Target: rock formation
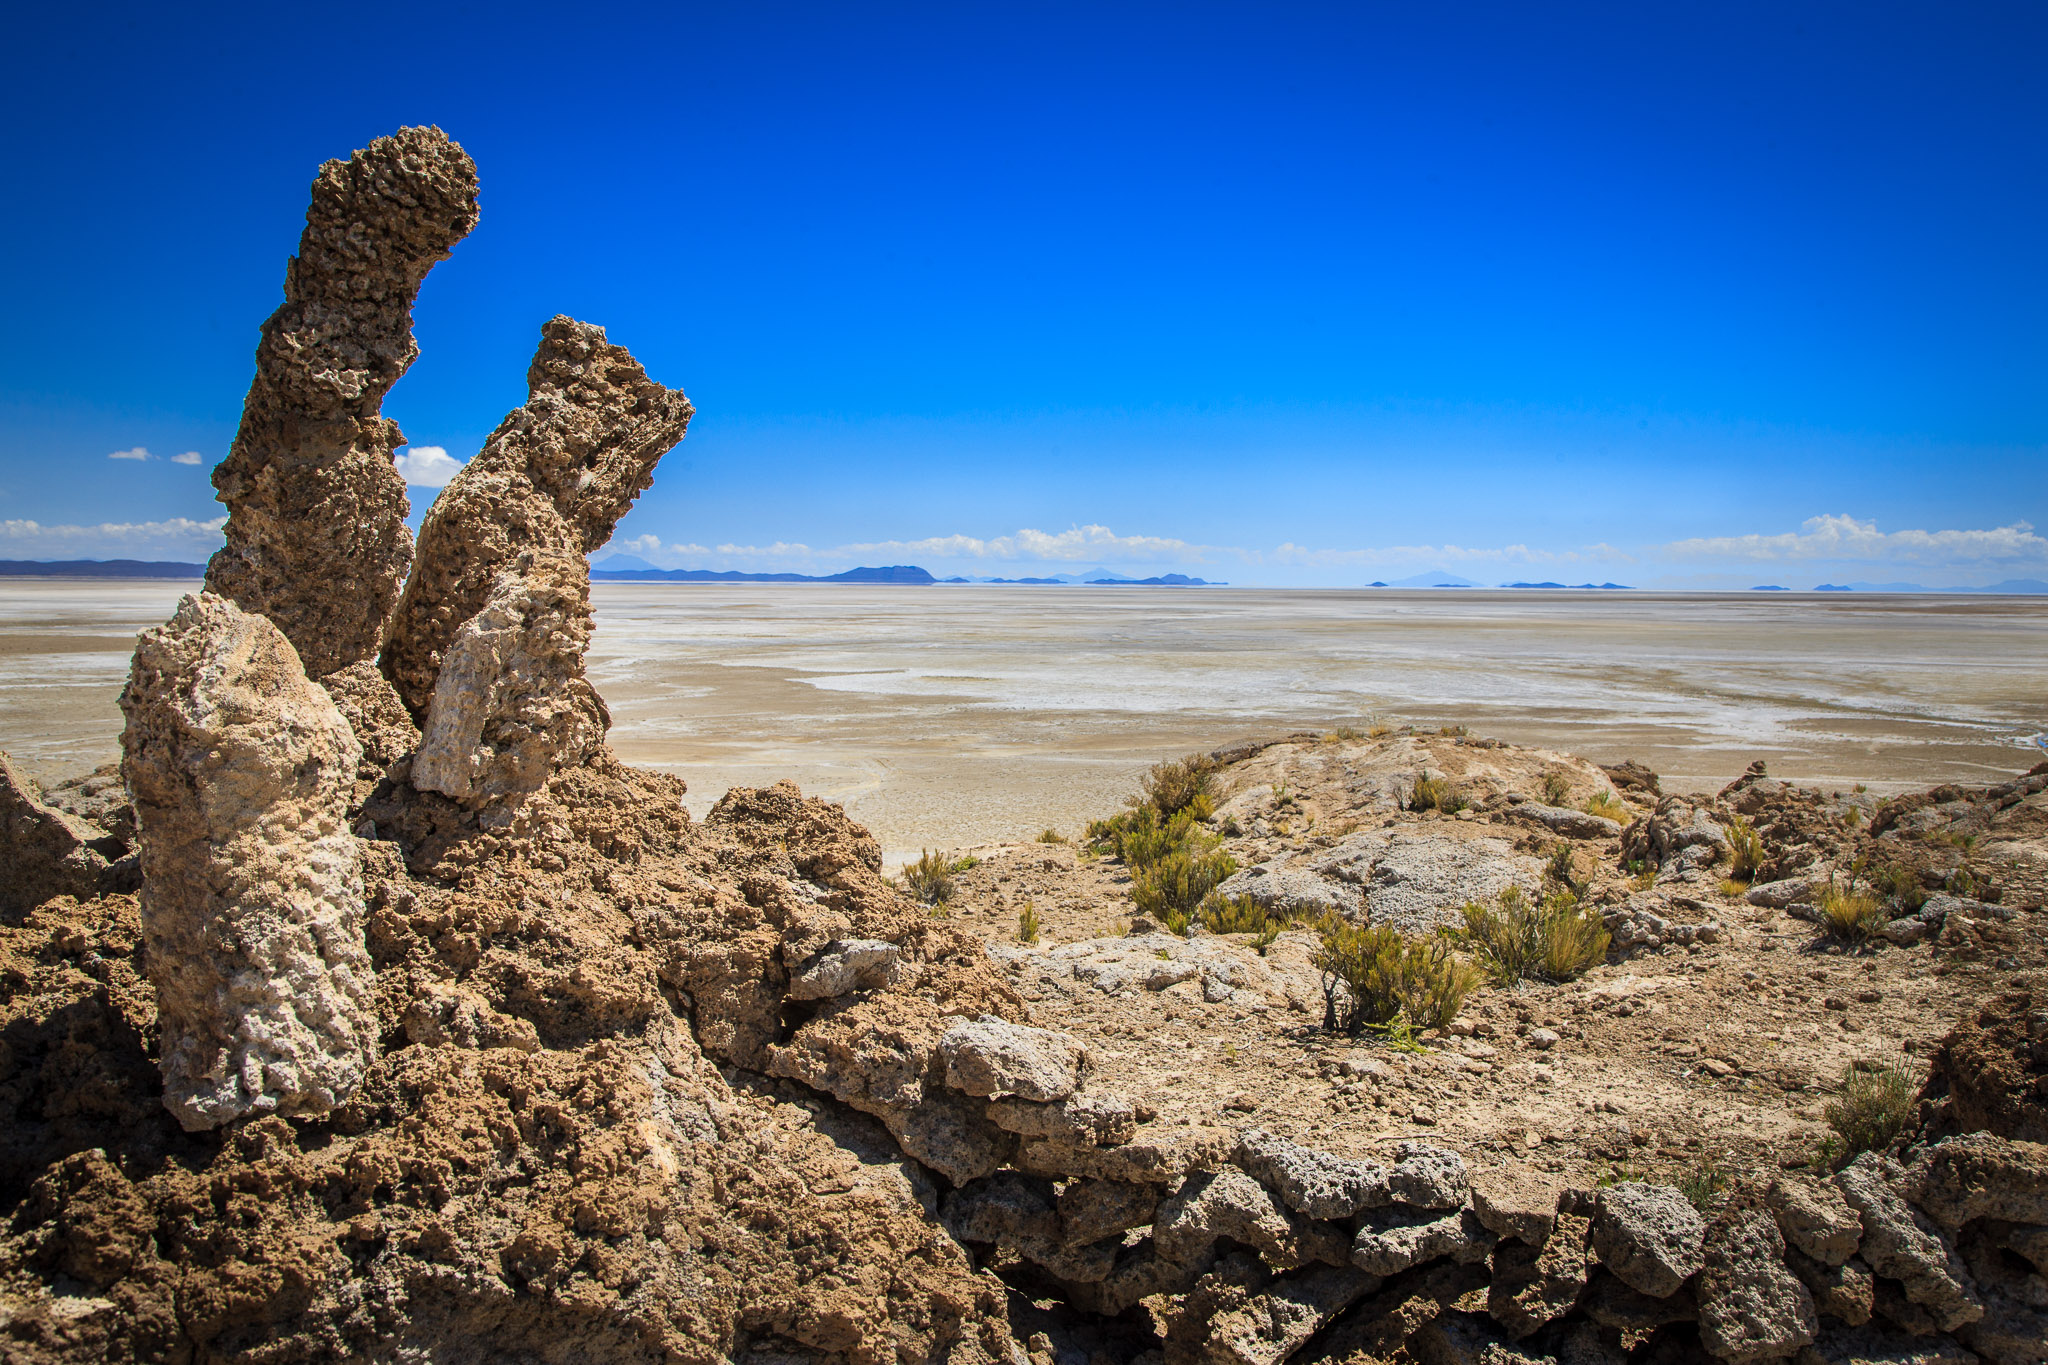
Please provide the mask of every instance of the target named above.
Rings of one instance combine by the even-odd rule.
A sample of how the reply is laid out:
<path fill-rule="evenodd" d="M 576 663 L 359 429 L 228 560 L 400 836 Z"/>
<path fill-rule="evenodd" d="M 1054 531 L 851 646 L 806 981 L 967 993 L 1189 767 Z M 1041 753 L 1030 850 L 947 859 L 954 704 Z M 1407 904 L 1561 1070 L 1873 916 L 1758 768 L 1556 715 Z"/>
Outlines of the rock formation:
<path fill-rule="evenodd" d="M 609 720 L 601 701 L 583 675 L 583 656 L 592 631 L 587 560 L 581 552 L 542 551 L 524 554 L 497 574 L 484 608 L 460 627 L 443 655 L 410 779 L 416 788 L 479 804 L 537 790 L 559 766 L 581 763 L 602 741 Z"/>
<path fill-rule="evenodd" d="M 0 751 L 0 913 L 22 913 L 57 895 L 86 897 L 134 889 L 137 868 L 124 838 L 63 807 L 61 794 L 43 792 Z"/>
<path fill-rule="evenodd" d="M 529 400 L 504 419 L 480 452 L 440 494 L 423 523 L 416 564 L 391 626 L 381 662 L 408 708 L 424 722 L 433 700 L 444 656 L 467 621 L 483 611 L 497 589 L 500 573 L 525 553 L 585 555 L 603 545 L 635 498 L 650 484 L 656 462 L 682 439 L 694 410 L 683 395 L 653 382 L 625 349 L 609 343 L 602 328 L 558 316 L 543 326 L 541 342 L 528 373 Z"/>
<path fill-rule="evenodd" d="M 411 557 L 404 481 L 393 466 L 392 452 L 405 438 L 380 412 L 382 399 L 419 354 L 411 333 L 412 305 L 424 277 L 478 221 L 475 165 L 439 128 L 407 128 L 320 168 L 298 252 L 286 268 L 285 301 L 263 326 L 255 373 L 234 445 L 213 475 L 219 498 L 229 509 L 225 544 L 208 566 L 207 587 L 279 626 L 316 679 L 375 655 Z"/>
<path fill-rule="evenodd" d="M 170 623 L 142 634 L 122 704 L 126 717 L 123 772 L 135 799 L 143 866 L 141 923 L 157 998 L 166 1104 L 187 1128 L 205 1128 L 254 1114 L 320 1114 L 355 1092 L 376 1052 L 377 1026 L 371 1010 L 372 969 L 364 945 L 362 884 L 346 818 L 361 747 L 325 691 L 307 680 L 293 645 L 273 623 L 210 592 L 185 598 Z"/>

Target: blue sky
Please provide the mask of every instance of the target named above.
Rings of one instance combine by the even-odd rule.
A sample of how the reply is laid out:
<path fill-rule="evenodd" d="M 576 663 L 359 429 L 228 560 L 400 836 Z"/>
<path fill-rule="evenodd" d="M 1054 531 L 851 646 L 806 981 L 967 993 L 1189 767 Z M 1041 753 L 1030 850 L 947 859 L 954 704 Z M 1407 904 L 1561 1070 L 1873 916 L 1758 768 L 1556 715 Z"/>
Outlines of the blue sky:
<path fill-rule="evenodd" d="M 466 459 L 522 392 L 539 323 L 559 311 L 600 323 L 700 411 L 614 544 L 664 565 L 824 570 L 882 561 L 1001 576 L 1102 566 L 1262 583 L 1347 584 L 1441 568 L 1485 582 L 1537 577 L 1701 586 L 1856 579 L 1972 584 L 2048 573 L 2048 272 L 2041 246 L 2048 198 L 2048 11 L 2037 5 L 1403 6 L 951 6 L 622 7 L 54 9 L 19 16 L 1 100 L 15 134 L 1 152 L 13 210 L 0 217 L 11 305 L 0 354 L 0 557 L 202 557 L 217 536 L 208 472 L 232 439 L 260 321 L 274 308 L 316 166 L 404 123 L 439 122 L 480 163 L 482 224 L 427 281 L 416 316 L 423 356 L 386 405 L 418 447 Z"/>

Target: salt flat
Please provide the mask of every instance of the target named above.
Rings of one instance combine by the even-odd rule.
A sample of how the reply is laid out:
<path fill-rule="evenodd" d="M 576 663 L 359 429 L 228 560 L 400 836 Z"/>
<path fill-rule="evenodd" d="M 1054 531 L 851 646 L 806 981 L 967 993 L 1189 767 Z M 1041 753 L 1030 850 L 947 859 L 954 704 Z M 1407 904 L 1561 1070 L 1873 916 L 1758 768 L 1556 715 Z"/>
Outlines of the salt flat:
<path fill-rule="evenodd" d="M 2048 726 L 2048 599 L 1815 595 L 1075 588 L 599 583 L 591 675 L 614 712 L 613 743 L 624 759 L 684 775 L 700 812 L 729 787 L 793 778 L 808 791 L 845 802 L 897 858 L 924 845 L 953 847 L 1075 825 L 1115 807 L 1138 771 L 1161 755 L 1281 730 L 1361 724 L 1368 717 L 1418 724 L 1462 723 L 1507 740 L 1570 749 L 1606 763 L 1638 757 L 1680 789 L 1720 784 L 1760 757 L 1778 774 L 1827 785 L 1976 781 L 2026 768 L 2041 756 L 2031 740 Z M 121 717 L 115 704 L 135 631 L 164 619 L 190 583 L 9 579 L 0 590 L 0 744 L 45 779 L 79 772 L 115 758 Z"/>

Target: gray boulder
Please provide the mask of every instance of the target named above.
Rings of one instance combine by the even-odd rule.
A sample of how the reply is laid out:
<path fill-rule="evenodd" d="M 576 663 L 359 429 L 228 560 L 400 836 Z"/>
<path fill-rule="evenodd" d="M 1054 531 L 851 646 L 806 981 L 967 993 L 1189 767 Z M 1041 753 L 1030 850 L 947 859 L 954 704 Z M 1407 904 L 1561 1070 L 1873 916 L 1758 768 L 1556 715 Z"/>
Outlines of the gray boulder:
<path fill-rule="evenodd" d="M 1377 1163 L 1343 1158 L 1306 1148 L 1256 1129 L 1242 1133 L 1233 1161 L 1282 1198 L 1290 1208 L 1313 1218 L 1340 1219 L 1392 1202 L 1388 1168 Z"/>
<path fill-rule="evenodd" d="M 1350 1247 L 1350 1263 L 1375 1275 L 1388 1276 L 1445 1256 L 1467 1265 L 1487 1259 L 1499 1239 L 1467 1209 L 1454 1209 L 1446 1213 L 1391 1208 L 1376 1211 L 1363 1219 Z"/>
<path fill-rule="evenodd" d="M 1228 1166 L 1218 1171 L 1194 1175 L 1160 1207 L 1153 1227 L 1153 1241 L 1161 1257 L 1184 1264 L 1204 1256 L 1220 1237 L 1253 1247 L 1275 1269 L 1291 1269 L 1313 1261 L 1344 1265 L 1347 1249 L 1345 1237 L 1338 1231 L 1286 1210 L 1272 1193 L 1239 1169 Z"/>
<path fill-rule="evenodd" d="M 1281 1281 L 1237 1306 L 1220 1311 L 1208 1324 L 1201 1359 L 1220 1365 L 1281 1365 L 1342 1312 L 1379 1286 L 1377 1278 L 1347 1267 L 1323 1267 Z"/>
<path fill-rule="evenodd" d="M 1064 1099 L 1078 1087 L 1086 1051 L 1069 1035 L 1008 1022 L 990 1015 L 977 1019 L 954 1024 L 941 1038 L 938 1047 L 947 1086 L 967 1094 L 988 1098 L 1007 1095 L 1040 1102 Z"/>
<path fill-rule="evenodd" d="M 1041 1103 L 1014 1097 L 995 1100 L 989 1106 L 988 1117 L 1000 1127 L 1023 1136 L 1054 1139 L 1097 1146 L 1113 1146 L 1129 1141 L 1138 1129 L 1135 1106 L 1122 1096 L 1086 1090 L 1052 1102 Z"/>
<path fill-rule="evenodd" d="M 1572 809 L 1528 801 L 1511 807 L 1508 814 L 1534 823 L 1566 837 L 1594 839 L 1614 838 L 1623 834 L 1624 826 L 1615 820 Z"/>
<path fill-rule="evenodd" d="M 1697 1290 L 1701 1341 L 1710 1354 L 1738 1365 L 1753 1361 L 1788 1357 L 1813 1341 L 1819 1325 L 1816 1308 L 1808 1288 L 1783 1265 L 1784 1242 L 1773 1216 L 1762 1210 L 1751 1208 L 1734 1210 L 1717 1219 L 1708 1236 Z"/>
<path fill-rule="evenodd" d="M 1897 1190 L 1904 1181 L 1904 1171 L 1879 1153 L 1865 1152 L 1834 1177 L 1848 1204 L 1860 1215 L 1864 1230 L 1860 1246 L 1861 1257 L 1877 1275 L 1901 1282 L 1907 1301 L 1922 1307 L 1939 1330 L 1950 1331 L 1982 1316 L 1983 1308 L 1965 1267 L 1939 1232 L 1909 1207 Z"/>
<path fill-rule="evenodd" d="M 1786 1241 L 1812 1259 L 1826 1265 L 1840 1265 L 1855 1253 L 1863 1232 L 1861 1216 L 1849 1206 L 1835 1186 L 1791 1174 L 1780 1176 L 1769 1189 L 1766 1200 Z"/>
<path fill-rule="evenodd" d="M 1652 1297 L 1669 1296 L 1703 1265 L 1704 1221 L 1676 1188 L 1629 1181 L 1599 1190 L 1595 1202 L 1590 1241 L 1595 1254 L 1621 1281 Z"/>

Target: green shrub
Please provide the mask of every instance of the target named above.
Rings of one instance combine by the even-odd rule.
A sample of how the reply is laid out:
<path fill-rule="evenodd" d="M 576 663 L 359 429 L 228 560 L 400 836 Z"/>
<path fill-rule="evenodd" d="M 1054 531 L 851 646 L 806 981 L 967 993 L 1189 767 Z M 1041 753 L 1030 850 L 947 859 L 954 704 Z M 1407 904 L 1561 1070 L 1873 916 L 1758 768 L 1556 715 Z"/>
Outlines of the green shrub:
<path fill-rule="evenodd" d="M 1544 775 L 1543 788 L 1545 802 L 1552 806 L 1563 806 L 1569 800 L 1571 788 L 1569 780 L 1561 773 L 1551 772 Z"/>
<path fill-rule="evenodd" d="M 1446 777 L 1431 777 L 1425 773 L 1417 779 L 1410 801 L 1410 809 L 1416 811 L 1435 809 L 1452 815 L 1465 808 L 1469 804 L 1461 797 L 1457 795 Z"/>
<path fill-rule="evenodd" d="M 1898 1136 L 1912 1113 L 1917 1089 L 1916 1077 L 1900 1065 L 1880 1064 L 1862 1069 L 1853 1066 L 1846 1072 L 1839 1094 L 1824 1107 L 1826 1123 L 1841 1137 L 1840 1159 L 1846 1160 L 1865 1150 L 1886 1150 Z"/>
<path fill-rule="evenodd" d="M 1870 892 L 1831 886 L 1822 895 L 1819 908 L 1824 926 L 1838 937 L 1854 942 L 1861 943 L 1880 931 L 1889 921 L 1890 916 L 1883 902 Z"/>
<path fill-rule="evenodd" d="M 1139 911 L 1159 919 L 1173 932 L 1183 932 L 1193 913 L 1216 886 L 1237 870 L 1237 863 L 1229 854 L 1211 849 L 1206 851 L 1188 841 L 1132 872 L 1131 898 Z"/>
<path fill-rule="evenodd" d="M 956 889 L 952 876 L 954 865 L 942 855 L 923 849 L 920 859 L 904 868 L 901 877 L 904 887 L 914 897 L 930 906 L 943 906 L 951 899 Z"/>
<path fill-rule="evenodd" d="M 1631 813 L 1628 807 L 1614 795 L 1608 792 L 1600 792 L 1586 802 L 1582 808 L 1588 814 L 1626 824 L 1631 820 Z"/>
<path fill-rule="evenodd" d="M 1156 765 L 1140 780 L 1142 804 L 1148 804 L 1162 816 L 1170 816 L 1192 809 L 1199 820 L 1213 813 L 1213 777 L 1218 765 L 1205 754 L 1196 753 L 1179 760 L 1164 761 Z"/>
<path fill-rule="evenodd" d="M 1197 912 L 1198 921 L 1213 934 L 1247 933 L 1253 936 L 1252 946 L 1263 956 L 1289 922 L 1288 918 L 1273 913 L 1250 896 L 1228 897 L 1212 890 L 1204 899 Z"/>
<path fill-rule="evenodd" d="M 1892 864 L 1880 869 L 1868 877 L 1876 892 L 1903 913 L 1911 913 L 1919 910 L 1929 896 L 1919 877 L 1912 869 L 1898 864 Z"/>
<path fill-rule="evenodd" d="M 1498 984 L 1509 985 L 1523 979 L 1570 980 L 1604 959 L 1611 938 L 1596 910 L 1582 905 L 1570 891 L 1557 891 L 1534 903 L 1518 886 L 1501 891 L 1492 905 L 1471 901 L 1462 908 L 1466 937 L 1479 963 Z"/>
<path fill-rule="evenodd" d="M 1762 840 L 1751 821 L 1740 815 L 1735 815 L 1725 828 L 1730 847 L 1731 875 L 1736 880 L 1744 882 L 1752 881 L 1765 860 L 1765 852 Z"/>
<path fill-rule="evenodd" d="M 1589 884 L 1576 876 L 1573 847 L 1568 841 L 1559 840 L 1545 866 L 1544 879 L 1546 884 L 1570 893 L 1576 898 L 1583 898 Z"/>
<path fill-rule="evenodd" d="M 1440 725 L 1439 734 L 1445 737 L 1468 737 L 1470 732 L 1467 726 L 1460 724 Z"/>
<path fill-rule="evenodd" d="M 1456 957 L 1446 936 L 1410 940 L 1388 927 L 1356 925 L 1332 912 L 1318 925 L 1322 943 L 1314 962 L 1322 973 L 1326 1004 L 1325 1027 L 1351 1033 L 1385 1027 L 1402 1017 L 1414 1027 L 1438 1028 L 1452 1020 L 1478 979 L 1472 969 Z"/>
<path fill-rule="evenodd" d="M 1694 1164 L 1680 1176 L 1676 1188 L 1703 1217 L 1712 1218 L 1719 1194 L 1729 1185 L 1729 1176 L 1711 1153 L 1703 1151 Z"/>
<path fill-rule="evenodd" d="M 981 860 L 973 855 L 966 855 L 952 862 L 949 869 L 955 873 L 965 872 L 980 865 Z"/>
<path fill-rule="evenodd" d="M 1040 936 L 1041 920 L 1032 903 L 1027 900 L 1020 911 L 1019 916 L 1018 941 L 1027 944 L 1035 943 Z"/>

